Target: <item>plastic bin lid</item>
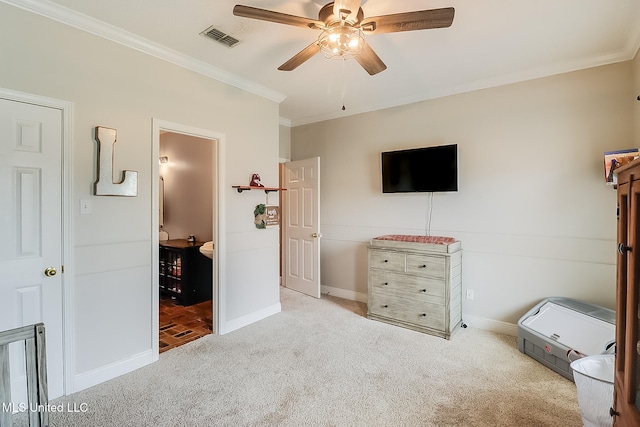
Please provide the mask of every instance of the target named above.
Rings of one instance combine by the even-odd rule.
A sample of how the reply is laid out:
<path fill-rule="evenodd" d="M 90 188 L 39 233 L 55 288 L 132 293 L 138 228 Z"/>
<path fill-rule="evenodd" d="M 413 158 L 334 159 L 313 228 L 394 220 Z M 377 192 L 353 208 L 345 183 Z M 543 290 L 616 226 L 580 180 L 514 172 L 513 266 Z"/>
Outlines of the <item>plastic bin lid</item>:
<path fill-rule="evenodd" d="M 597 380 L 604 381 L 610 383 L 614 383 L 614 375 L 615 367 L 614 369 L 615 355 L 611 354 L 604 355 L 597 355 L 587 356 L 573 361 L 570 365 L 573 370 L 581 374 Z"/>
<path fill-rule="evenodd" d="M 581 308 L 579 304 L 574 307 L 568 307 L 552 301 L 548 301 L 539 307 L 536 312 L 519 322 L 524 326 L 535 332 L 553 340 L 569 348 L 586 355 L 597 355 L 605 352 L 609 345 L 615 338 L 615 324 L 604 321 L 585 312 L 578 311 L 574 308 Z M 587 309 L 586 304 L 582 304 L 582 308 Z"/>

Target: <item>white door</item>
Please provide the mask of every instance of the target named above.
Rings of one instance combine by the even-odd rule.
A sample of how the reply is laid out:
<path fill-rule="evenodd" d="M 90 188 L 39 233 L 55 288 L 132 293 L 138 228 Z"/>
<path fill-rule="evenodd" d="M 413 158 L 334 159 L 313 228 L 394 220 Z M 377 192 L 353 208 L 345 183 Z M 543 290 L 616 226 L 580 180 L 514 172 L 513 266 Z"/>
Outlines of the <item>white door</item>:
<path fill-rule="evenodd" d="M 285 247 L 285 263 L 284 282 L 286 287 L 320 299 L 320 199 L 319 195 L 320 177 L 320 158 L 314 158 L 286 163 L 284 180 L 286 204 L 284 243 Z"/>
<path fill-rule="evenodd" d="M 40 322 L 44 322 L 46 330 L 46 340 L 48 391 L 50 399 L 61 396 L 63 392 L 62 256 L 62 110 L 3 99 L 0 100 L 0 220 L 0 331 Z M 13 402 L 24 402 L 26 398 L 26 381 L 24 376 L 23 347 L 16 343 L 10 345 L 10 358 Z"/>

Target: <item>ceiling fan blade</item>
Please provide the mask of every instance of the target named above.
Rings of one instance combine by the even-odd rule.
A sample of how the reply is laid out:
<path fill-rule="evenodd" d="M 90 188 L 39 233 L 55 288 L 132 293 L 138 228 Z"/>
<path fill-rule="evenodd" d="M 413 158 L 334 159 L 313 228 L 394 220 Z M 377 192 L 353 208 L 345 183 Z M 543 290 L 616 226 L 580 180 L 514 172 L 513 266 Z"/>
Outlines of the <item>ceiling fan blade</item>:
<path fill-rule="evenodd" d="M 357 22 L 357 18 L 358 14 L 361 4 L 361 0 L 335 0 L 333 6 L 333 14 L 337 19 L 341 18 L 341 11 L 349 11 L 349 15 L 345 20 L 353 22 Z"/>
<path fill-rule="evenodd" d="M 285 71 L 292 71 L 303 63 L 308 60 L 315 55 L 320 52 L 320 47 L 316 40 L 314 42 L 301 51 L 279 67 L 278 66 L 278 70 Z"/>
<path fill-rule="evenodd" d="M 359 55 L 355 56 L 356 61 L 371 75 L 374 75 L 385 70 L 387 67 L 369 45 L 365 43 L 362 51 Z"/>
<path fill-rule="evenodd" d="M 324 23 L 313 19 L 262 9 L 241 5 L 235 5 L 232 13 L 237 16 L 272 22 L 295 26 L 311 28 L 324 27 Z"/>
<path fill-rule="evenodd" d="M 360 26 L 363 31 L 368 34 L 377 34 L 398 32 L 448 27 L 452 24 L 455 12 L 454 7 L 445 8 L 410 12 L 372 17 L 364 19 Z"/>

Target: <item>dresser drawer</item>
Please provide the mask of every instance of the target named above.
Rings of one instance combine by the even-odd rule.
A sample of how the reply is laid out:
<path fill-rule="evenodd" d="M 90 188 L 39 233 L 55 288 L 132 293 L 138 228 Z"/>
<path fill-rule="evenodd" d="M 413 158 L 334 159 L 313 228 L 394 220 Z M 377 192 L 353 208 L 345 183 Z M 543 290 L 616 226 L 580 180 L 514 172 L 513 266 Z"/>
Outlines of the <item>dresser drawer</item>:
<path fill-rule="evenodd" d="M 377 250 L 370 250 L 370 267 L 372 268 L 393 271 L 404 272 L 405 268 L 405 254 L 391 251 Z"/>
<path fill-rule="evenodd" d="M 369 312 L 372 314 L 421 326 L 434 329 L 441 331 L 445 331 L 445 324 L 446 314 L 444 305 L 427 303 L 409 300 L 405 298 L 374 292 L 371 293 Z"/>
<path fill-rule="evenodd" d="M 409 244 L 404 245 L 404 241 L 393 241 L 387 245 L 379 242 L 375 245 L 368 246 L 368 307 L 367 318 L 449 339 L 461 321 L 462 253 L 459 249 L 451 252 L 435 250 L 429 245 L 413 244 L 409 238 Z"/>
<path fill-rule="evenodd" d="M 408 298 L 423 302 L 441 304 L 445 304 L 445 299 L 446 289 L 444 280 L 418 277 L 383 271 L 371 271 L 369 279 L 371 288 L 373 292 Z"/>
<path fill-rule="evenodd" d="M 409 274 L 416 274 L 422 276 L 442 278 L 443 280 L 445 277 L 445 269 L 446 265 L 445 258 L 436 256 L 407 254 L 406 259 L 406 272 Z"/>

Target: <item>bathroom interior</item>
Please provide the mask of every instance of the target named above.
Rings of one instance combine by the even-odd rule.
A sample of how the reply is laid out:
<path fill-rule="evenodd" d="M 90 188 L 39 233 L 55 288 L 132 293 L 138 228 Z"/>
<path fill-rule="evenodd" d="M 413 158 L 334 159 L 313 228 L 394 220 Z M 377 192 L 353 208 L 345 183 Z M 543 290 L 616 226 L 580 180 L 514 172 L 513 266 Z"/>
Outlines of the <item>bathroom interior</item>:
<path fill-rule="evenodd" d="M 159 151 L 159 274 L 160 297 L 159 310 L 159 349 L 161 353 L 212 333 L 213 327 L 212 280 L 213 236 L 213 141 L 173 132 L 162 132 L 160 136 Z"/>

